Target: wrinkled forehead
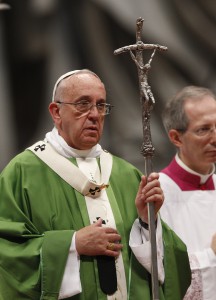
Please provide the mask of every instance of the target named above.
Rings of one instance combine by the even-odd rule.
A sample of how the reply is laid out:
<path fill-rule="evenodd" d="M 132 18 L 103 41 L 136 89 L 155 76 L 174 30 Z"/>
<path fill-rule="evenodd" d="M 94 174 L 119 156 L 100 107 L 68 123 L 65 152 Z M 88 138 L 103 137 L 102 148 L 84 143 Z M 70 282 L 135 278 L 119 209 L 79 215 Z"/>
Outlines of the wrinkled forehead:
<path fill-rule="evenodd" d="M 73 75 L 78 74 L 91 74 L 95 76 L 100 79 L 97 75 L 97 74 L 91 71 L 86 69 L 81 69 L 83 70 L 76 70 L 70 71 L 60 76 L 56 82 L 54 86 L 52 97 L 52 102 L 56 101 L 55 100 L 56 91 L 58 86 L 62 81 L 63 80 Z"/>

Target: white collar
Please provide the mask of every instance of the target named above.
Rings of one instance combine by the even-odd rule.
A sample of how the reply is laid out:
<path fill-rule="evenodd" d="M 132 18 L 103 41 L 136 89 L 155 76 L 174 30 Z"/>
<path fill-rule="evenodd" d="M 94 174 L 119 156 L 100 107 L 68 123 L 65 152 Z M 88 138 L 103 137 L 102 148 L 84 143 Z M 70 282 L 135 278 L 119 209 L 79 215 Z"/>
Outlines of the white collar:
<path fill-rule="evenodd" d="M 54 127 L 52 131 L 47 133 L 45 136 L 45 141 L 49 142 L 56 151 L 63 156 L 67 158 L 73 157 L 78 158 L 78 157 L 83 158 L 89 157 L 90 158 L 95 158 L 100 156 L 103 150 L 99 144 L 96 145 L 90 149 L 86 150 L 80 150 L 70 147 L 66 142 L 58 133 L 58 131 L 56 127 Z"/>
<path fill-rule="evenodd" d="M 196 175 L 200 177 L 200 183 L 203 184 L 207 181 L 207 180 L 215 171 L 215 166 L 216 165 L 212 164 L 212 170 L 209 174 L 205 175 L 198 173 L 191 169 L 186 165 L 183 162 L 180 158 L 178 154 L 176 154 L 175 158 L 177 162 L 183 169 L 192 174 Z"/>

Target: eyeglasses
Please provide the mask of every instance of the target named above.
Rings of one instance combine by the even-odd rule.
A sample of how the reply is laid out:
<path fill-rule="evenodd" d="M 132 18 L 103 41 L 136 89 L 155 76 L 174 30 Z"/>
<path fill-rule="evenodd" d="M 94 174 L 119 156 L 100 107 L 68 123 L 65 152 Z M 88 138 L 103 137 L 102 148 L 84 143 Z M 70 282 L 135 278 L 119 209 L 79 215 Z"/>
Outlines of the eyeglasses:
<path fill-rule="evenodd" d="M 90 102 L 86 101 L 82 101 L 74 103 L 68 102 L 56 101 L 56 103 L 60 104 L 64 104 L 73 105 L 77 111 L 78 112 L 82 114 L 86 114 L 89 113 L 92 108 L 95 107 L 97 108 L 99 114 L 102 115 L 106 115 L 110 114 L 112 107 L 114 107 L 113 105 L 106 103 L 101 103 L 93 104 Z"/>
<path fill-rule="evenodd" d="M 196 135 L 200 137 L 208 137 L 212 135 L 214 132 L 215 134 L 216 129 L 216 125 L 214 126 L 204 126 L 197 129 L 193 131 L 181 129 L 176 129 L 179 131 L 184 133 L 188 131 L 189 132 L 191 132 Z"/>

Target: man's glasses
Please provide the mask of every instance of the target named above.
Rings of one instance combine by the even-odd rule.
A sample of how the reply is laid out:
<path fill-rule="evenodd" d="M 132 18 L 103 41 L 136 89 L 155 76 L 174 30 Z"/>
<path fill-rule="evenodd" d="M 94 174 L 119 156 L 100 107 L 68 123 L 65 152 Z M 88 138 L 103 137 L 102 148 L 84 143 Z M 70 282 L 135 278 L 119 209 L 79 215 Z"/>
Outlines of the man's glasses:
<path fill-rule="evenodd" d="M 111 110 L 113 106 L 113 105 L 106 103 L 101 103 L 93 104 L 90 102 L 86 101 L 82 101 L 74 103 L 68 102 L 56 101 L 56 103 L 60 104 L 73 105 L 77 111 L 78 112 L 82 114 L 86 114 L 89 113 L 92 108 L 95 107 L 97 108 L 99 114 L 102 115 L 106 115 L 110 114 Z"/>
<path fill-rule="evenodd" d="M 187 132 L 191 132 L 196 135 L 200 137 L 209 137 L 214 133 L 216 132 L 216 126 L 205 126 L 201 127 L 196 129 L 197 130 L 189 131 L 191 130 L 177 129 L 177 130 L 183 133 Z"/>

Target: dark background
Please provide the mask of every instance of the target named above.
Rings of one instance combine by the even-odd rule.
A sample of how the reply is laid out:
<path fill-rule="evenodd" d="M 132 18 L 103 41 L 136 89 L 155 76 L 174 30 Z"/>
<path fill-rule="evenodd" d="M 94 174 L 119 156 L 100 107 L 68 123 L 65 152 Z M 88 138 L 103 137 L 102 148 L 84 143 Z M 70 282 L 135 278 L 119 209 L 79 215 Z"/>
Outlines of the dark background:
<path fill-rule="evenodd" d="M 122 157 L 144 170 L 144 160 L 140 152 L 143 137 L 138 85 L 137 69 L 129 54 L 113 55 L 114 50 L 120 47 L 136 43 L 136 18 L 141 17 L 145 19 L 142 34 L 143 42 L 163 45 L 168 47 L 168 52 L 156 52 L 149 75 L 149 80 L 156 102 L 152 115 L 151 126 L 153 143 L 156 149 L 154 160 L 154 170 L 159 170 L 167 164 L 175 153 L 175 149 L 171 146 L 161 123 L 161 111 L 167 99 L 183 87 L 187 85 L 201 85 L 210 88 L 215 92 L 216 67 L 216 58 L 215 54 L 216 46 L 216 4 L 211 0 L 107 0 L 7 0 L 12 9 L 0 11 L 0 171 L 6 165 L 13 156 L 38 140 L 43 139 L 46 132 L 51 130 L 53 125 L 47 108 L 52 96 L 52 90 L 57 78 L 65 72 L 75 69 L 88 68 L 97 73 L 105 83 L 108 94 L 107 101 L 115 106 L 111 115 L 106 117 L 105 133 L 101 141 L 102 146 L 113 153 Z M 143 55 L 145 62 L 149 59 L 150 53 L 146 50 Z"/>

